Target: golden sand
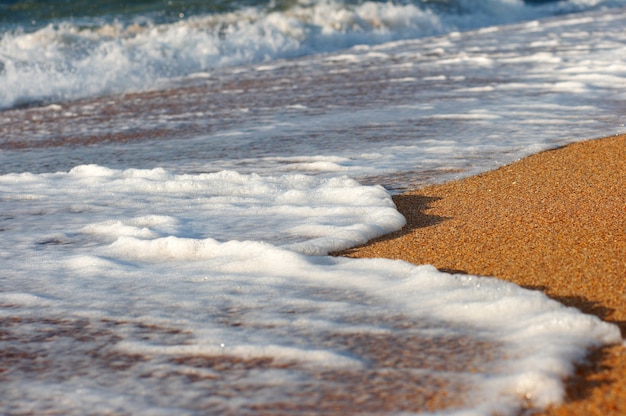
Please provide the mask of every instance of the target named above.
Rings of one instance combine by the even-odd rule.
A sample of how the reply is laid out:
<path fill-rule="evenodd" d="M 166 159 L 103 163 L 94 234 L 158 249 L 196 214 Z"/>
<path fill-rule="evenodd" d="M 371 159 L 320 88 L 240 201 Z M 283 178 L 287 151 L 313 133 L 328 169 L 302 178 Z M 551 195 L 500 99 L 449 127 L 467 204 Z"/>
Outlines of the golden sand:
<path fill-rule="evenodd" d="M 383 257 L 403 260 L 418 264 L 431 264 L 444 271 L 492 276 L 514 282 L 526 288 L 542 291 L 552 298 L 618 325 L 626 336 L 626 135 L 574 144 L 531 156 L 511 165 L 480 175 L 440 185 L 430 186 L 394 197 L 397 206 L 407 219 L 408 225 L 402 230 L 340 254 L 352 257 Z M 626 415 L 626 347 L 614 346 L 590 352 L 588 363 L 579 367 L 575 376 L 567 381 L 567 397 L 565 403 L 542 413 L 548 415 Z"/>

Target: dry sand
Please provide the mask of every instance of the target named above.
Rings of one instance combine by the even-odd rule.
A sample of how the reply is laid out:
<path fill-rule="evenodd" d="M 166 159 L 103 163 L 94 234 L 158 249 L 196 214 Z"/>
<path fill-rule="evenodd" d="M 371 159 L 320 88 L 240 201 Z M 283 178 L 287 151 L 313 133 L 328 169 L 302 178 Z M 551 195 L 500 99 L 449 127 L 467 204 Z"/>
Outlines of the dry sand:
<path fill-rule="evenodd" d="M 404 229 L 340 254 L 352 257 L 381 257 L 405 260 L 417 264 L 432 264 L 444 271 L 492 276 L 511 281 L 530 289 L 542 291 L 552 298 L 618 325 L 626 336 L 626 135 L 574 144 L 535 155 L 494 171 L 461 180 L 408 192 L 394 198 L 399 210 L 406 216 L 408 223 Z M 579 367 L 575 376 L 568 380 L 567 398 L 565 403 L 541 413 L 548 415 L 626 415 L 626 347 L 614 346 L 590 352 L 588 363 Z"/>

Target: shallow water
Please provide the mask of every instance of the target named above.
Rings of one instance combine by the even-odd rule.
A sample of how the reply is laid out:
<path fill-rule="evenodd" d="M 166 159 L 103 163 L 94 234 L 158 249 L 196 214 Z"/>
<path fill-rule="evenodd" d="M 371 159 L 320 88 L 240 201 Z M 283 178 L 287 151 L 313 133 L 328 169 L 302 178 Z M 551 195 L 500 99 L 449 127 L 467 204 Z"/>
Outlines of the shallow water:
<path fill-rule="evenodd" d="M 208 10 L 191 1 L 179 15 L 159 2 L 143 2 L 142 12 L 127 11 L 117 2 L 104 3 L 113 9 L 75 9 L 76 17 L 39 7 L 33 27 L 2 21 L 0 95 L 0 235 L 0 323 L 3 333 L 2 412 L 23 412 L 170 414 L 333 412 L 480 414 L 517 414 L 520 408 L 558 403 L 563 397 L 563 380 L 590 347 L 620 342 L 619 329 L 535 293 L 495 279 L 441 273 L 433 268 L 388 260 L 352 260 L 327 257 L 327 252 L 353 246 L 402 227 L 404 220 L 394 207 L 389 193 L 488 170 L 529 154 L 577 140 L 623 131 L 626 73 L 624 27 L 626 12 L 618 2 L 553 2 L 540 6 L 495 0 L 486 7 L 467 0 L 443 5 L 375 3 L 316 3 L 244 7 L 242 3 L 219 3 L 225 10 Z"/>
<path fill-rule="evenodd" d="M 9 110 L 0 113 L 1 172 L 28 172 L 66 171 L 79 164 L 94 163 L 111 167 L 164 168 L 179 172 L 213 172 L 229 168 L 245 173 L 305 172 L 315 174 L 346 174 L 370 183 L 382 183 L 394 190 L 484 171 L 544 149 L 597 135 L 623 132 L 624 80 L 625 64 L 615 57 L 624 55 L 622 27 L 624 13 L 612 11 L 495 28 L 475 32 L 369 46 L 361 46 L 339 52 L 258 65 L 218 69 L 175 81 L 176 87 L 146 93 L 132 93 Z M 426 181 L 393 182 L 392 175 L 406 172 L 427 172 Z"/>

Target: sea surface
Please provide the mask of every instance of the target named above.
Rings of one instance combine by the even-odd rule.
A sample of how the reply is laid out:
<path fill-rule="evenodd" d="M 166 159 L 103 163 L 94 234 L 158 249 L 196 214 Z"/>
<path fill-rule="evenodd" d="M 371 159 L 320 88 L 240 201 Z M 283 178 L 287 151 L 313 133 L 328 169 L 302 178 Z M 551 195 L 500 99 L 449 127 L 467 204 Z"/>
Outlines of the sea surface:
<path fill-rule="evenodd" d="M 283 1 L 13 1 L 0 1 L 0 397 L 1 414 L 131 414 L 135 415 L 322 414 L 512 415 L 564 401 L 564 380 L 591 348 L 623 342 L 617 327 L 548 299 L 545 295 L 490 277 L 446 274 L 430 266 L 383 259 L 345 259 L 327 255 L 402 228 L 405 222 L 390 196 L 401 191 L 487 171 L 537 152 L 581 140 L 626 132 L 626 0 L 523 1 L 519 0 Z"/>

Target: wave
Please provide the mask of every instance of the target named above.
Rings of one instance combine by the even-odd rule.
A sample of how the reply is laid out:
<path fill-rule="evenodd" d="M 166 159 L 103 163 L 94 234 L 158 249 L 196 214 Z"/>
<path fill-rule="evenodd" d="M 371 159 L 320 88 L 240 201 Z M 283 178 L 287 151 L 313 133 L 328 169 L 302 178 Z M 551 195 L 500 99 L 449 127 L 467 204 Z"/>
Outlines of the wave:
<path fill-rule="evenodd" d="M 434 0 L 415 3 L 386 3 L 369 1 L 357 3 L 330 1 L 316 2 L 301 0 L 279 8 L 275 3 L 262 6 L 246 6 L 230 11 L 196 15 L 186 18 L 182 12 L 178 20 L 162 23 L 146 18 L 123 21 L 117 18 L 107 21 L 96 19 L 90 22 L 58 19 L 30 32 L 21 27 L 5 31 L 0 37 L 0 109 L 41 102 L 60 101 L 117 92 L 126 92 L 159 88 L 172 79 L 221 68 L 334 51 L 358 45 L 370 45 L 403 39 L 412 39 L 604 7 L 626 6 L 626 0 L 523 1 L 519 0 Z"/>

